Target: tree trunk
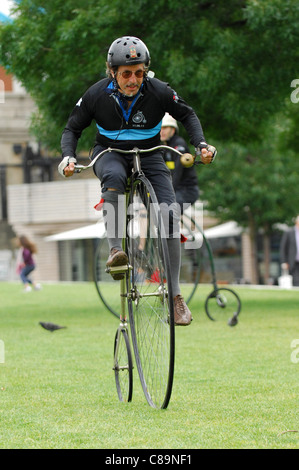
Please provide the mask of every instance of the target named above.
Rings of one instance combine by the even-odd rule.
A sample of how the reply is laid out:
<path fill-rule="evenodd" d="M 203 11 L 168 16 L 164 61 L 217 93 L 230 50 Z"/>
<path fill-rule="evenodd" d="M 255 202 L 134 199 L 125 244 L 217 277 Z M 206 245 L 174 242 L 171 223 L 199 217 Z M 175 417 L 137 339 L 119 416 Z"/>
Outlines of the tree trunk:
<path fill-rule="evenodd" d="M 269 284 L 270 282 L 270 263 L 271 259 L 270 248 L 270 235 L 265 230 L 263 237 L 263 241 L 264 261 L 264 284 Z"/>
<path fill-rule="evenodd" d="M 251 212 L 249 210 L 248 217 L 249 222 L 248 226 L 249 230 L 250 245 L 251 245 L 250 249 L 251 275 L 251 280 L 250 280 L 252 284 L 259 284 L 258 266 L 257 251 L 257 232 L 255 222 Z"/>

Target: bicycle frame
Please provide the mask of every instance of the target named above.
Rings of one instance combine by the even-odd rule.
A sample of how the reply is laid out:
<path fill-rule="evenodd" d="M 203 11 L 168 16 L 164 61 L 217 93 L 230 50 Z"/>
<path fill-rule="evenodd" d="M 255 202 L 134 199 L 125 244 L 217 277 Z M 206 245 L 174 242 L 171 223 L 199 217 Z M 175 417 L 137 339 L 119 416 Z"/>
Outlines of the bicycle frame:
<path fill-rule="evenodd" d="M 140 154 L 151 152 L 161 149 L 169 149 L 179 154 L 181 158 L 187 155 L 188 160 L 195 158 L 189 154 L 185 154 L 164 145 L 146 149 L 140 149 L 124 150 L 109 148 L 102 151 L 86 166 L 75 164 L 75 171 L 80 172 L 92 167 L 99 158 L 106 153 L 114 151 L 118 153 L 131 154 L 133 158 L 132 174 L 128 181 L 125 193 L 125 206 L 124 211 L 126 215 L 125 232 L 123 236 L 123 249 L 128 255 L 128 265 L 108 267 L 105 271 L 111 274 L 121 273 L 125 274 L 120 280 L 120 324 L 115 335 L 114 368 L 118 393 L 120 401 L 131 401 L 127 397 L 131 397 L 132 383 L 132 361 L 126 358 L 131 357 L 130 346 L 127 324 L 127 307 L 129 315 L 131 335 L 139 377 L 146 398 L 151 407 L 166 408 L 169 402 L 172 390 L 174 363 L 174 312 L 170 266 L 164 226 L 155 192 L 150 182 L 145 176 L 141 168 Z M 153 252 L 153 264 L 148 264 L 155 268 L 159 278 L 151 284 L 146 283 L 146 278 L 134 276 L 140 266 L 136 256 L 134 242 L 135 228 L 132 224 L 132 238 L 130 235 L 128 225 L 132 220 L 132 215 L 128 208 L 131 203 L 135 203 L 136 198 L 141 201 L 147 214 L 148 231 L 146 237 Z M 157 237 L 148 237 L 152 228 L 157 230 Z M 140 238 L 141 228 L 138 237 Z"/>
<path fill-rule="evenodd" d="M 144 174 L 141 169 L 140 157 L 140 153 L 139 149 L 135 148 L 129 152 L 133 154 L 133 168 L 131 177 L 128 180 L 128 185 L 127 185 L 124 211 L 127 213 L 128 199 L 129 195 L 132 190 L 133 180 Z M 120 317 L 121 321 L 127 321 L 126 308 L 126 302 L 128 298 L 128 292 L 130 292 L 131 287 L 130 285 L 126 286 L 126 279 L 124 276 L 120 283 L 121 308 Z M 111 267 L 106 269 L 106 272 L 113 274 L 127 272 L 128 270 L 132 270 L 132 266 L 128 265 L 126 266 Z M 112 151 L 114 149 L 108 149 L 100 153 L 95 158 L 91 163 L 93 164 L 97 161 L 98 158 L 108 151 Z M 123 237 L 123 250 L 125 250 L 125 237 Z M 90 165 L 80 169 L 84 169 L 90 168 Z M 128 281 L 130 284 L 130 276 L 128 276 Z M 149 296 L 152 294 L 145 294 L 143 296 Z M 128 153 L 126 150 L 121 153 Z M 150 149 L 150 151 L 154 149 Z"/>
<path fill-rule="evenodd" d="M 118 150 L 110 148 L 103 151 L 98 154 L 88 166 L 84 166 L 78 165 L 75 166 L 77 170 L 85 170 L 89 168 L 105 153 L 110 152 L 114 150 L 119 152 L 128 154 L 129 153 L 133 154 L 133 167 L 132 174 L 128 181 L 126 192 L 125 205 L 124 209 L 126 214 L 126 210 L 128 202 L 128 197 L 131 190 L 132 192 L 132 187 L 133 181 L 144 175 L 141 169 L 140 156 L 140 152 L 150 152 L 157 149 L 170 147 L 162 145 L 150 149 L 144 150 L 140 150 L 137 148 L 135 148 L 130 151 L 126 151 Z M 128 293 L 130 290 L 130 286 L 126 286 L 126 280 L 125 278 L 121 280 L 121 306 L 120 321 L 127 320 L 126 313 L 126 300 L 128 297 L 127 291 Z M 128 265 L 128 266 L 109 267 L 105 271 L 111 274 L 123 273 L 129 271 L 127 270 L 132 270 L 132 266 Z M 153 296 L 157 296 L 160 294 L 152 294 L 139 294 L 139 297 Z M 183 154 L 175 149 L 175 150 L 179 155 L 183 156 Z M 123 238 L 123 244 L 125 243 L 124 236 Z M 122 249 L 125 249 L 124 245 Z M 136 300 L 134 297 L 132 300 Z M 128 279 L 130 278 L 128 275 Z"/>

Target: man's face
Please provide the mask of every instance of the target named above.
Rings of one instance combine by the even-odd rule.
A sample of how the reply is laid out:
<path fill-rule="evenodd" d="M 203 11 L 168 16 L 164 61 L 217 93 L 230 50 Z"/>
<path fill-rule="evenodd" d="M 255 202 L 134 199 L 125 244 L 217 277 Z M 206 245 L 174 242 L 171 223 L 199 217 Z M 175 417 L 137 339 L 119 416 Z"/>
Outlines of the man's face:
<path fill-rule="evenodd" d="M 137 64 L 135 65 L 131 65 L 127 66 L 125 65 L 119 66 L 116 73 L 116 77 L 119 87 L 120 91 L 125 95 L 130 97 L 134 97 L 138 92 L 143 82 L 143 77 L 145 69 L 144 64 Z M 132 75 L 127 78 L 125 77 L 131 74 Z"/>
<path fill-rule="evenodd" d="M 174 134 L 175 133 L 175 129 L 173 127 L 169 126 L 165 126 L 161 127 L 160 135 L 160 139 L 162 142 L 166 142 L 169 141 Z"/>

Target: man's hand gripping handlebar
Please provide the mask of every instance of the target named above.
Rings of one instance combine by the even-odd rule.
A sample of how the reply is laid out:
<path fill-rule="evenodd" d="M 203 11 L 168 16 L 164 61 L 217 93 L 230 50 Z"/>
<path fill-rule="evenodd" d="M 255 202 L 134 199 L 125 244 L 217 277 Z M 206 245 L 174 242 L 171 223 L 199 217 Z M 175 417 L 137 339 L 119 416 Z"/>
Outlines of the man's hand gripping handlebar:
<path fill-rule="evenodd" d="M 64 157 L 58 166 L 58 170 L 61 175 L 61 176 L 66 177 L 72 176 L 75 171 L 75 165 L 77 162 L 76 158 L 74 157 Z"/>
<path fill-rule="evenodd" d="M 216 156 L 217 152 L 216 148 L 215 147 L 210 145 L 206 145 L 205 147 L 197 147 L 196 151 L 196 155 L 194 157 L 193 155 L 188 153 L 182 154 L 180 159 L 182 166 L 188 168 L 194 165 L 195 164 L 209 164 L 213 162 Z M 200 161 L 196 161 L 196 156 L 200 156 Z"/>

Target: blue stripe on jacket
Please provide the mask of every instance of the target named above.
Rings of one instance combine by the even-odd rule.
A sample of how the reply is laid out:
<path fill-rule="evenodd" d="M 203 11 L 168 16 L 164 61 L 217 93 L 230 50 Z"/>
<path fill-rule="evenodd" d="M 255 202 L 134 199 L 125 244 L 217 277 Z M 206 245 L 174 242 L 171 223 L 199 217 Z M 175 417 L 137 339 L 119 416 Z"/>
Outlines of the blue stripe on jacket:
<path fill-rule="evenodd" d="M 109 130 L 103 128 L 97 124 L 97 127 L 100 134 L 111 140 L 120 140 L 124 141 L 133 140 L 142 140 L 149 139 L 155 136 L 160 132 L 161 128 L 161 121 L 158 125 L 151 129 L 136 128 L 136 129 Z"/>

